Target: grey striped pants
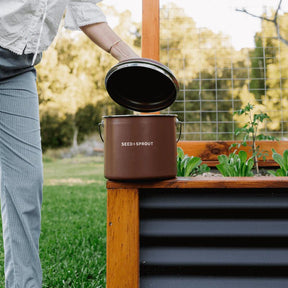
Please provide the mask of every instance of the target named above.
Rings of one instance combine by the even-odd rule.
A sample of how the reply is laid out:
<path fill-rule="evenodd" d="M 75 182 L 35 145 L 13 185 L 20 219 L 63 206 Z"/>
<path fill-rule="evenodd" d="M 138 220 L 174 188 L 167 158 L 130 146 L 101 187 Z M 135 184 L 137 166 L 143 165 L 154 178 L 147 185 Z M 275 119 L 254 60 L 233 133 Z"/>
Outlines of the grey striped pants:
<path fill-rule="evenodd" d="M 1 207 L 3 234 L 5 257 L 5 288 L 40 288 L 42 280 L 41 266 L 39 256 L 39 242 L 41 218 L 42 188 L 43 177 L 42 176 L 42 158 L 38 104 L 38 98 L 36 86 L 36 73 L 33 67 L 28 68 L 18 67 L 6 71 L 6 66 L 1 70 L 1 60 L 5 62 L 0 47 L 0 160 L 1 182 Z M 10 61 L 7 65 L 17 65 L 17 61 Z"/>

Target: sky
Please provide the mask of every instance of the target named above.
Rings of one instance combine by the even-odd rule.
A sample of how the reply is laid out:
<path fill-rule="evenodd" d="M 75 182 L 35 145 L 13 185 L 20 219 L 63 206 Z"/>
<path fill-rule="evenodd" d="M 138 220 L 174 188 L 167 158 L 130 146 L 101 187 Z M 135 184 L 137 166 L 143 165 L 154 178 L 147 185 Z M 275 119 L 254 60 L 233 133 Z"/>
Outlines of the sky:
<path fill-rule="evenodd" d="M 261 24 L 259 19 L 235 11 L 236 7 L 240 9 L 244 7 L 250 12 L 254 14 L 259 15 L 265 11 L 265 9 L 269 12 L 271 8 L 277 9 L 279 0 L 171 0 L 160 0 L 160 7 L 168 2 L 172 2 L 181 8 L 184 8 L 185 13 L 189 16 L 191 16 L 196 23 L 197 27 L 201 28 L 205 27 L 217 33 L 220 32 L 231 37 L 232 44 L 237 50 L 246 47 L 254 47 L 254 43 L 253 38 L 256 32 L 261 30 Z M 142 12 L 142 0 L 103 0 L 103 4 L 112 5 L 120 12 L 124 10 L 130 10 L 132 13 L 132 19 L 137 22 L 141 22 Z M 282 0 L 281 12 L 288 12 L 288 0 Z"/>

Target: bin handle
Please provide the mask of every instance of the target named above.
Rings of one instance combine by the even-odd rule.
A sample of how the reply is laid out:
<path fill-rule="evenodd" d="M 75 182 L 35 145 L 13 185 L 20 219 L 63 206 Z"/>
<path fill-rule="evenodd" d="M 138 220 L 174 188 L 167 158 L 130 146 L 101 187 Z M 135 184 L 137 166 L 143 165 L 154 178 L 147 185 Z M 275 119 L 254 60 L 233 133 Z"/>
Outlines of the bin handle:
<path fill-rule="evenodd" d="M 103 120 L 99 123 L 98 124 L 98 128 L 100 137 L 103 143 L 104 143 L 104 140 L 102 136 L 101 127 L 105 128 L 104 127 L 104 120 Z"/>
<path fill-rule="evenodd" d="M 179 125 L 180 125 L 179 131 L 179 135 L 177 140 L 177 144 L 179 142 L 182 135 L 182 124 L 184 123 L 177 119 L 179 118 L 176 118 L 176 119 L 176 126 Z"/>

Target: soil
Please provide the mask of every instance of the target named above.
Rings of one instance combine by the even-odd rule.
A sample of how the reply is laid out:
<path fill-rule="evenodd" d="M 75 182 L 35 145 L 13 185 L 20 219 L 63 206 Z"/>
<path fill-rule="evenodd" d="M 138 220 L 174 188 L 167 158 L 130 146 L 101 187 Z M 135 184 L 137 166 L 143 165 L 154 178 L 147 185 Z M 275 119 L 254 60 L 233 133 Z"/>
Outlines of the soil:
<path fill-rule="evenodd" d="M 225 177 L 215 168 L 211 168 L 210 172 L 204 173 L 201 175 L 193 176 L 196 177 Z M 254 176 L 252 177 L 275 177 L 267 172 L 270 170 L 277 170 L 274 168 L 275 169 L 271 168 L 267 169 L 266 168 L 262 168 L 261 170 L 260 168 L 260 173 L 258 174 L 256 174 L 256 171 L 252 171 L 254 172 Z"/>

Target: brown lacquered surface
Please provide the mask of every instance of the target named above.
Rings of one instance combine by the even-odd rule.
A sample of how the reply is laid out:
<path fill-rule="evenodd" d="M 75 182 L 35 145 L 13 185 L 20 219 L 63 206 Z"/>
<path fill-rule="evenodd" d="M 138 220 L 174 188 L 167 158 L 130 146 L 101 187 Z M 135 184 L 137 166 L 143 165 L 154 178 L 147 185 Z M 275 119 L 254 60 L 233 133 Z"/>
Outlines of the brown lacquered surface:
<path fill-rule="evenodd" d="M 173 179 L 161 181 L 141 182 L 125 182 L 107 181 L 107 189 L 116 189 L 120 188 L 127 189 L 139 189 L 162 188 L 187 188 L 191 189 L 196 188 L 238 188 L 242 189 L 249 188 L 288 188 L 288 177 L 204 177 L 199 176 L 197 177 L 188 177 L 190 178 L 178 177 Z"/>
<path fill-rule="evenodd" d="M 208 164 L 210 166 L 214 166 L 218 164 L 218 160 L 217 157 L 222 154 L 228 155 L 233 149 L 229 151 L 229 147 L 236 141 L 180 141 L 177 145 L 184 150 L 185 154 L 196 156 L 201 158 L 203 162 Z M 259 159 L 259 166 L 265 167 L 274 166 L 279 166 L 274 161 L 272 157 L 272 148 L 274 148 L 278 153 L 282 155 L 285 150 L 288 149 L 288 141 L 260 141 L 256 144 L 260 146 L 260 151 L 267 151 L 269 156 L 266 156 L 266 161 Z M 250 146 L 245 147 L 241 146 L 239 150 L 243 150 L 247 152 L 249 157 L 252 155 L 250 150 Z"/>
<path fill-rule="evenodd" d="M 127 180 L 159 178 L 171 178 L 175 177 L 177 173 L 176 162 L 176 116 L 160 115 L 136 115 L 124 117 L 109 117 L 105 118 L 104 131 L 105 139 L 104 174 L 107 179 L 114 180 Z"/>

